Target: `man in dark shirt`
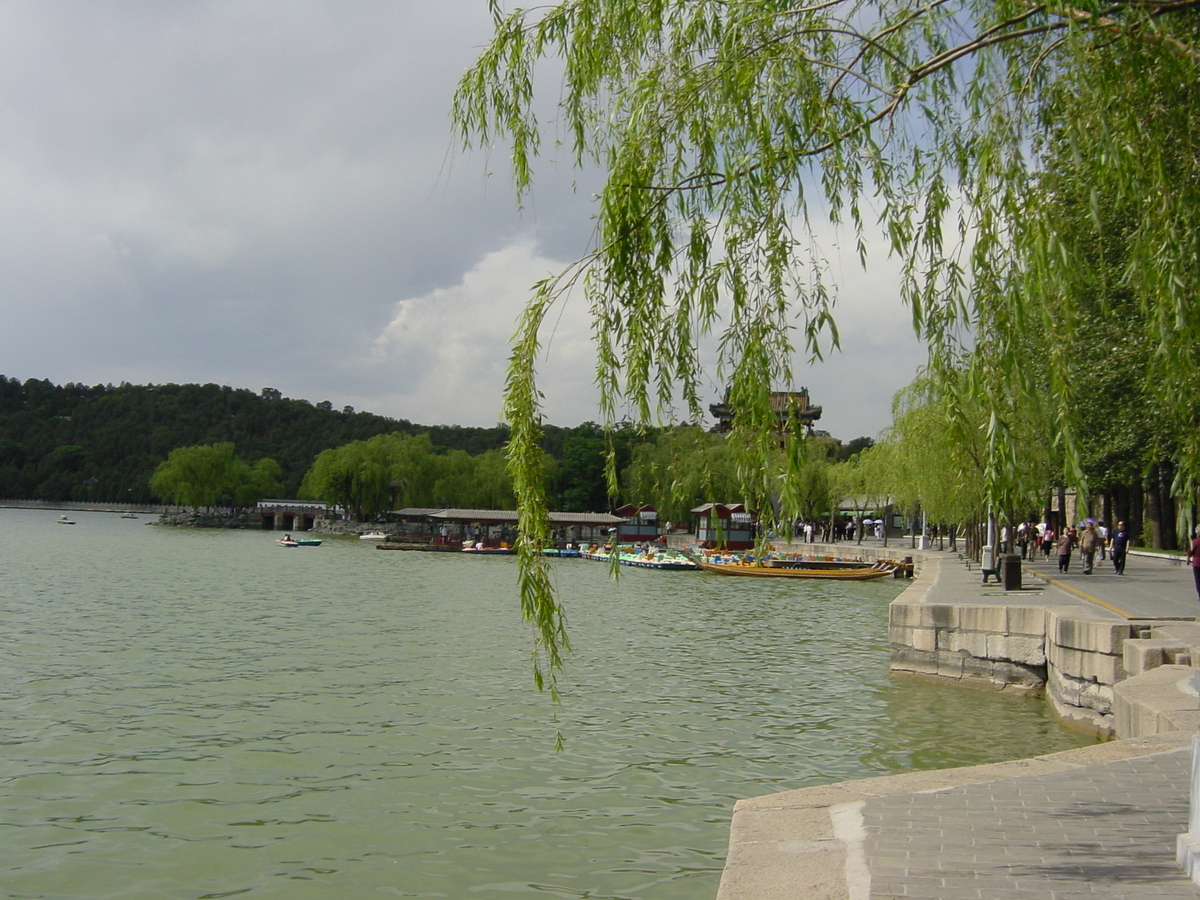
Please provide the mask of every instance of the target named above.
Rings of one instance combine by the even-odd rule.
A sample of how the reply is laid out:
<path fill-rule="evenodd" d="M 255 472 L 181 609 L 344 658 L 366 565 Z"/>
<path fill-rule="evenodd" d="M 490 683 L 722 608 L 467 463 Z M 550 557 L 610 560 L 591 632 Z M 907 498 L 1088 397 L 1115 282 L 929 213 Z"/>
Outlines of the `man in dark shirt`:
<path fill-rule="evenodd" d="M 1126 557 L 1130 536 L 1124 522 L 1118 522 L 1111 536 L 1111 544 L 1110 555 L 1113 563 L 1115 574 L 1124 575 Z"/>

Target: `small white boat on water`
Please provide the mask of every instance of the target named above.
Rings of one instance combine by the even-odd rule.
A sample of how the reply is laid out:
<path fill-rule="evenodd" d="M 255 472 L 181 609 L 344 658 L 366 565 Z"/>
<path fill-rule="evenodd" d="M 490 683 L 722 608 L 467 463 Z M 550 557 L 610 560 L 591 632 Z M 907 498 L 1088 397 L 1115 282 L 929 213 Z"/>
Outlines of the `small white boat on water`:
<path fill-rule="evenodd" d="M 386 541 L 387 537 L 386 533 L 379 531 L 372 531 L 359 535 L 359 539 L 363 541 L 381 542 Z"/>
<path fill-rule="evenodd" d="M 138 515 L 131 511 L 127 511 L 121 514 L 121 518 L 126 519 L 139 519 Z"/>
<path fill-rule="evenodd" d="M 67 525 L 74 525 L 77 523 L 66 515 L 62 515 L 56 520 L 58 524 Z"/>

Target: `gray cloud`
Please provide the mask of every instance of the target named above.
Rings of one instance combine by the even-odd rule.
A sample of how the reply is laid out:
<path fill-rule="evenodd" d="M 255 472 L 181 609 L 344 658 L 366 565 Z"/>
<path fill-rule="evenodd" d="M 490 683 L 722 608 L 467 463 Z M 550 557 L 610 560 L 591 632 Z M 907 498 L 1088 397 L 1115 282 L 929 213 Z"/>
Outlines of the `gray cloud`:
<path fill-rule="evenodd" d="M 531 283 L 583 252 L 590 236 L 594 177 L 548 162 L 529 205 L 518 211 L 501 162 L 482 153 L 462 154 L 448 122 L 452 90 L 491 31 L 483 0 L 413 0 L 403 3 L 310 0 L 169 4 L 141 0 L 0 3 L 0 359 L 5 375 L 91 383 L 209 381 L 254 389 L 270 384 L 285 393 L 429 423 L 494 424 L 500 416 L 500 387 L 514 321 Z M 827 410 L 825 425 L 840 437 L 875 433 L 886 424 L 891 393 L 909 380 L 920 356 L 887 284 L 867 280 L 847 308 L 871 327 L 843 322 L 846 351 L 831 367 L 800 376 Z M 563 425 L 596 418 L 586 320 L 577 302 L 567 307 L 544 363 L 548 418 Z M 898 325 L 881 344 L 879 325 L 894 314 Z"/>

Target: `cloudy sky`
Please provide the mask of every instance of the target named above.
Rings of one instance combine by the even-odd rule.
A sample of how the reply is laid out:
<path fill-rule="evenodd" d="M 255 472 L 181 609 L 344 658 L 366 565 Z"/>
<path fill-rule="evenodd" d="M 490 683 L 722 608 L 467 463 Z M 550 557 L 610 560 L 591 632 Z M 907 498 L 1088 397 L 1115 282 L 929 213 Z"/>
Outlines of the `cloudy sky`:
<path fill-rule="evenodd" d="M 181 3 L 152 0 L 0 0 L 0 374 L 89 384 L 213 382 L 356 408 L 425 424 L 493 425 L 498 421 L 507 343 L 530 285 L 582 254 L 590 237 L 592 208 L 586 182 L 553 160 L 542 166 L 533 198 L 518 210 L 504 168 L 504 151 L 464 153 L 449 129 L 452 90 L 491 32 L 486 0 L 227 0 Z M 868 273 L 830 247 L 832 271 L 839 276 L 843 352 L 796 377 L 826 409 L 821 425 L 838 437 L 874 436 L 889 424 L 891 395 L 910 381 L 923 356 L 897 297 L 895 267 L 878 251 Z M 597 418 L 585 310 L 565 308 L 542 368 L 548 422 L 567 426 Z"/>

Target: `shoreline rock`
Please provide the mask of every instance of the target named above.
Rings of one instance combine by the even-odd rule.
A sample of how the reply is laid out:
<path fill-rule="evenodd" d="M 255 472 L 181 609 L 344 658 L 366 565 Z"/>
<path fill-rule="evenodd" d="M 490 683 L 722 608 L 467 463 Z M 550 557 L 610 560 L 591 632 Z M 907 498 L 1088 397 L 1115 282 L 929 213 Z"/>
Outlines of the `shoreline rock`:
<path fill-rule="evenodd" d="M 183 527 L 226 528 L 249 528 L 253 526 L 245 513 L 227 511 L 206 513 L 197 511 L 187 512 L 163 512 L 156 521 L 150 524 L 166 526 Z"/>

